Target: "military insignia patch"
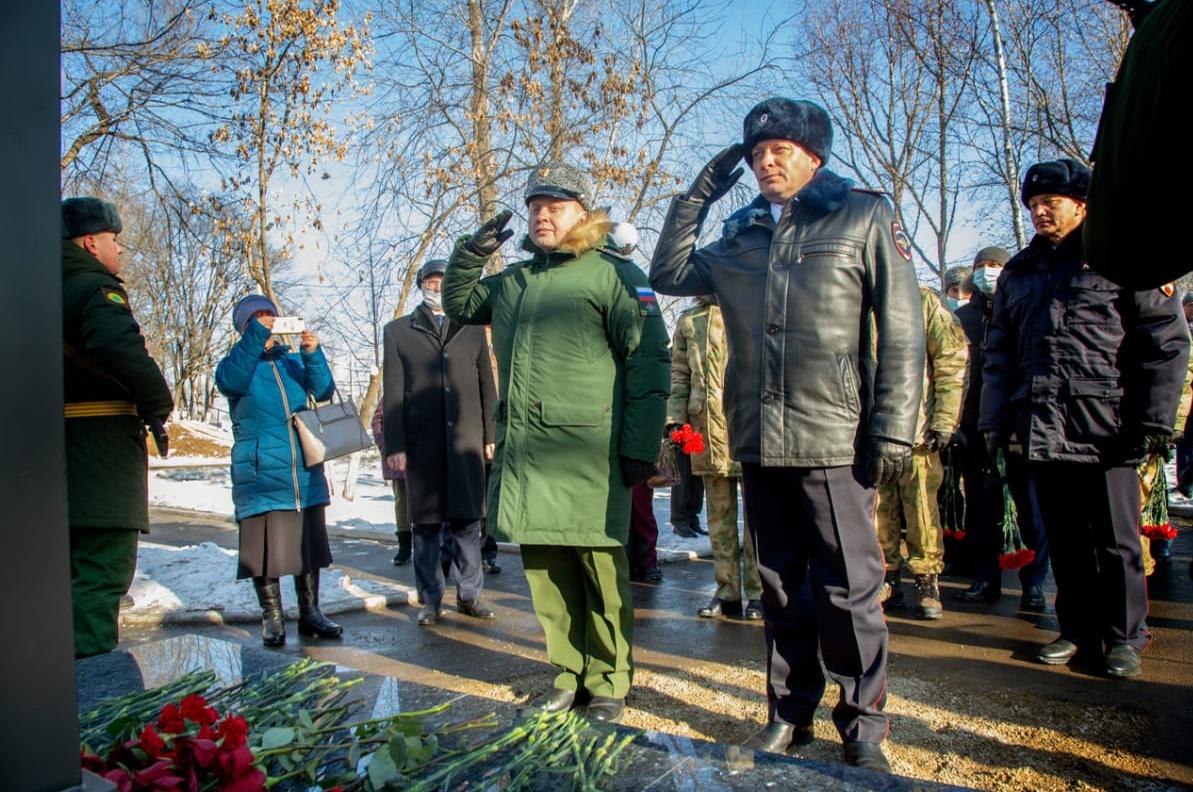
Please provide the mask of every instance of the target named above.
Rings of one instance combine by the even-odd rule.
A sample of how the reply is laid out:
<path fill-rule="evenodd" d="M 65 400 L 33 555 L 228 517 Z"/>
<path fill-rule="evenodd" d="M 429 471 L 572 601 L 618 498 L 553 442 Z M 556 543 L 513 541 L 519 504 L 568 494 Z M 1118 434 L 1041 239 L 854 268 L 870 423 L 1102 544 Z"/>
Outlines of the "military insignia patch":
<path fill-rule="evenodd" d="M 1172 297 L 1175 293 L 1175 283 L 1167 283 L 1160 287 L 1160 291 L 1167 297 Z"/>
<path fill-rule="evenodd" d="M 906 234 L 900 223 L 894 221 L 891 225 L 891 231 L 894 243 L 897 250 L 902 257 L 909 262 L 912 261 L 911 246 L 910 240 Z"/>
<path fill-rule="evenodd" d="M 641 315 L 656 315 L 661 314 L 661 310 L 658 304 L 657 295 L 648 287 L 636 287 L 635 290 Z"/>
<path fill-rule="evenodd" d="M 126 308 L 128 307 L 127 298 L 117 290 L 108 288 L 103 288 L 102 291 L 105 297 L 108 301 Z"/>

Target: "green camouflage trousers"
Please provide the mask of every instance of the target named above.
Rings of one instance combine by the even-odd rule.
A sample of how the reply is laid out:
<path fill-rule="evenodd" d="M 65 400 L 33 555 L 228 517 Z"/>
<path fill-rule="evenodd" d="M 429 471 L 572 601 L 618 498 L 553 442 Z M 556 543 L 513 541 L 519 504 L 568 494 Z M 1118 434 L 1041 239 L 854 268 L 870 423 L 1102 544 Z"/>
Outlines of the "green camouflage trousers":
<path fill-rule="evenodd" d="M 703 475 L 707 515 L 707 525 L 714 562 L 715 577 L 718 586 L 715 597 L 728 601 L 742 601 L 742 580 L 741 565 L 744 559 L 745 572 L 744 590 L 745 600 L 759 600 L 763 593 L 757 565 L 757 558 L 749 530 L 744 530 L 744 553 L 738 530 L 738 479 L 713 475 Z"/>
<path fill-rule="evenodd" d="M 913 450 L 911 469 L 899 482 L 878 487 L 876 522 L 878 536 L 888 571 L 899 570 L 901 562 L 900 541 L 902 533 L 905 529 L 908 552 L 907 566 L 913 574 L 940 574 L 943 570 L 943 535 L 937 501 L 937 494 L 943 479 L 943 470 L 938 454 L 918 447 Z"/>

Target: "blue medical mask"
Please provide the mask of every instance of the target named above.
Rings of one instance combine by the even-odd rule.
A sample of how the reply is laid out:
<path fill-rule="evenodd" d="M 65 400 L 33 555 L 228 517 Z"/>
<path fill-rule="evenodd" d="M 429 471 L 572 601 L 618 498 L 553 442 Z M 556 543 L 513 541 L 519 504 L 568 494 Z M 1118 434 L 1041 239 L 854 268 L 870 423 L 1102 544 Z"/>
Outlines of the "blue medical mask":
<path fill-rule="evenodd" d="M 952 297 L 947 297 L 947 302 L 951 311 L 955 312 L 960 307 L 968 304 L 969 300 L 967 299 L 963 300 Z"/>
<path fill-rule="evenodd" d="M 972 276 L 975 288 L 988 296 L 993 295 L 995 290 L 997 281 L 1003 270 L 1003 267 L 996 267 L 986 266 L 974 271 Z"/>

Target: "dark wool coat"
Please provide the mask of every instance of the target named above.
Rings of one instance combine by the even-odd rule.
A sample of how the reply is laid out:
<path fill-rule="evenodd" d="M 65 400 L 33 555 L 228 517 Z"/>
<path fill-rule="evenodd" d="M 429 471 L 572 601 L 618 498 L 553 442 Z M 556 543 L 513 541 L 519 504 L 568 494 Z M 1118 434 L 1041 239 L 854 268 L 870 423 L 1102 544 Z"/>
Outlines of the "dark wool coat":
<path fill-rule="evenodd" d="M 968 342 L 968 376 L 960 422 L 960 429 L 965 432 L 968 441 L 981 443 L 977 434 L 977 426 L 980 415 L 980 402 L 982 386 L 982 367 L 984 360 L 984 346 L 992 309 L 992 297 L 975 290 L 972 294 L 968 303 L 958 308 L 955 313 L 962 326 Z"/>
<path fill-rule="evenodd" d="M 383 428 L 385 453 L 407 453 L 406 482 L 410 519 L 413 524 L 432 524 L 450 520 L 476 520 L 485 516 L 486 488 L 484 446 L 494 442 L 493 414 L 497 400 L 490 360 L 489 346 L 483 329 L 445 321 L 442 330 L 430 310 L 422 304 L 410 314 L 388 323 L 384 330 Z"/>
<path fill-rule="evenodd" d="M 979 430 L 1014 433 L 1029 462 L 1057 461 L 1124 465 L 1141 461 L 1131 452 L 1143 435 L 1169 432 L 1173 426 L 1188 361 L 1190 343 L 1178 296 L 1160 290 L 1126 291 L 1088 267 L 1083 252 L 1080 227 L 1064 238 L 1058 248 L 1039 235 L 1009 262 L 999 280 L 985 348 Z"/>
<path fill-rule="evenodd" d="M 159 367 L 149 355 L 121 279 L 107 271 L 96 258 L 69 240 L 63 240 L 63 331 L 67 352 L 64 363 L 65 402 L 69 405 L 90 402 L 132 402 L 139 414 L 67 418 L 65 431 L 70 526 L 148 530 L 146 435 L 142 417 L 166 418 L 173 409 L 172 397 Z"/>
<path fill-rule="evenodd" d="M 461 239 L 452 253 L 442 289 L 444 308 L 452 318 L 471 324 L 491 323 L 502 397 L 497 419 L 497 447 L 492 469 L 491 525 L 501 537 L 518 543 L 594 547 L 622 546 L 627 542 L 632 494 L 621 476 L 619 456 L 652 462 L 657 458 L 669 385 L 668 335 L 655 299 L 640 268 L 607 246 L 612 224 L 598 211 L 575 227 L 556 250 L 545 252 L 526 239 L 522 245 L 532 258 L 512 264 L 496 275 L 481 278 L 486 260 L 469 252 Z"/>
<path fill-rule="evenodd" d="M 307 468 L 292 418 L 293 413 L 307 408 L 308 393 L 318 401 L 330 400 L 335 390 L 333 378 L 321 346 L 312 351 L 289 352 L 289 347 L 277 344 L 268 352 L 263 350 L 271 331 L 254 318 L 248 324 L 241 338 L 221 361 L 216 370 L 216 386 L 228 398 L 235 442 L 231 454 L 231 472 L 235 517 L 238 521 L 273 510 L 298 510 L 330 503 L 330 493 L 322 464 Z"/>

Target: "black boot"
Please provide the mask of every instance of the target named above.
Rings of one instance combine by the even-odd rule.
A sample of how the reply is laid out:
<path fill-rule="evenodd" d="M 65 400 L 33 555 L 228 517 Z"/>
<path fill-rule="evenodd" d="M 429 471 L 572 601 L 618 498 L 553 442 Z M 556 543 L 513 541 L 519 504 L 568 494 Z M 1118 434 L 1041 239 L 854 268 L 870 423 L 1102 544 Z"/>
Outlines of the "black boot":
<path fill-rule="evenodd" d="M 412 551 L 412 531 L 407 530 L 397 532 L 398 544 L 398 551 L 393 560 L 394 566 L 402 566 L 410 562 Z"/>
<path fill-rule="evenodd" d="M 294 576 L 295 587 L 299 602 L 299 612 L 298 631 L 301 636 L 316 636 L 320 638 L 339 638 L 342 633 L 342 627 L 324 616 L 319 607 L 319 572 L 317 571 Z"/>
<path fill-rule="evenodd" d="M 262 611 L 262 636 L 263 644 L 268 647 L 282 646 L 285 642 L 285 636 L 284 617 L 281 603 L 279 579 L 274 578 L 253 577 L 253 582 Z"/>

